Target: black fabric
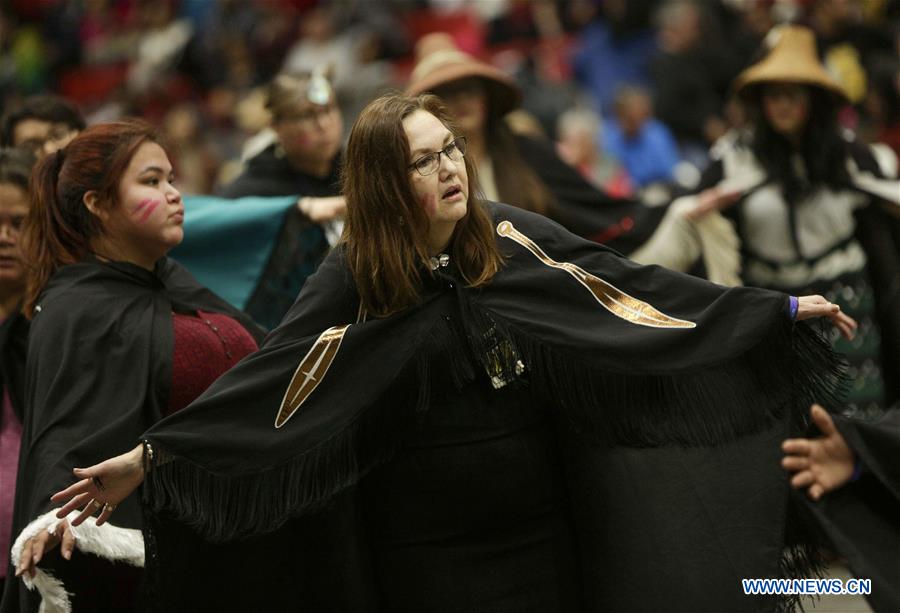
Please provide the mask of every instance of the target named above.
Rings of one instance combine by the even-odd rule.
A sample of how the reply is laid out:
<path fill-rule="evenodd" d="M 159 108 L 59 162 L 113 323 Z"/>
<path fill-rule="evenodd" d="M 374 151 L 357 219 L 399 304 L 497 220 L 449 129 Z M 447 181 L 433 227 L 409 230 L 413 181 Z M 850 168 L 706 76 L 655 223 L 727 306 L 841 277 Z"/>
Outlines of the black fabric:
<path fill-rule="evenodd" d="M 19 312 L 21 307 L 17 306 L 12 314 L 0 326 L 0 384 L 6 386 L 14 411 L 20 422 L 24 421 L 23 407 L 26 355 L 29 327 L 29 321 Z"/>
<path fill-rule="evenodd" d="M 580 546 L 587 611 L 669 611 L 673 612 L 770 611 L 780 606 L 775 596 L 745 596 L 740 579 L 791 576 L 783 566 L 782 548 L 786 545 L 788 487 L 779 464 L 779 445 L 786 432 L 785 424 L 776 424 L 767 431 L 714 447 L 688 448 L 669 445 L 652 449 L 638 449 L 621 446 L 590 445 L 581 437 L 563 432 L 562 447 L 566 450 L 572 500 Z M 791 553 L 805 555 L 801 547 Z"/>
<path fill-rule="evenodd" d="M 21 305 L 17 305 L 13 313 L 0 326 L 0 385 L 5 386 L 10 398 L 13 410 L 20 423 L 25 423 L 25 418 L 23 409 L 24 403 L 25 371 L 29 326 L 29 322 L 20 311 Z M 5 584 L 15 587 L 14 579 L 15 573 L 10 562 L 6 570 L 6 578 L 0 585 L 0 598 L 2 598 Z"/>
<path fill-rule="evenodd" d="M 378 609 L 373 572 L 356 490 L 348 490 L 334 498 L 323 509 L 287 523 L 277 531 L 249 540 L 225 544 L 213 544 L 200 539 L 190 528 L 163 515 L 148 514 L 144 534 L 147 553 L 145 572 L 148 577 L 142 597 L 142 609 L 148 613 L 181 613 L 239 611 L 243 613 L 267 613 L 271 611 L 295 611 L 300 605 L 304 611 L 339 613 L 375 613 Z"/>
<path fill-rule="evenodd" d="M 818 502 L 812 502 L 802 493 L 795 494 L 836 549 L 846 557 L 855 577 L 872 579 L 872 592 L 867 599 L 875 611 L 900 611 L 900 554 L 900 464 L 897 460 L 900 449 L 900 409 L 892 409 L 876 422 L 866 422 L 839 417 L 835 419 L 838 429 L 858 456 L 864 467 L 863 475 L 858 481 L 826 495 Z"/>
<path fill-rule="evenodd" d="M 172 260 L 161 259 L 152 272 L 128 263 L 91 260 L 61 268 L 49 281 L 38 301 L 40 309 L 32 320 L 26 373 L 25 410 L 13 523 L 13 538 L 31 521 L 55 507 L 49 496 L 72 483 L 72 468 L 88 466 L 131 449 L 140 439 L 140 434 L 165 413 L 171 379 L 173 340 L 171 313 L 203 311 L 226 314 L 240 322 L 259 342 L 263 331 L 246 316 L 198 284 L 186 270 Z M 118 527 L 140 529 L 142 522 L 138 500 L 126 500 L 120 505 L 112 522 Z M 19 610 L 13 589 L 3 602 L 3 612 Z M 23 610 L 31 610 L 33 598 L 19 581 Z M 76 551 L 71 564 L 77 564 L 79 555 Z"/>
<path fill-rule="evenodd" d="M 541 179 L 556 200 L 551 216 L 571 232 L 587 239 L 602 243 L 623 253 L 630 253 L 647 240 L 661 220 L 665 212 L 665 207 L 647 207 L 635 200 L 615 198 L 593 186 L 572 167 L 563 161 L 549 142 L 516 134 L 515 143 L 524 160 Z"/>
<path fill-rule="evenodd" d="M 433 365 L 429 373 L 429 407 L 407 422 L 395 456 L 363 479 L 359 487 L 380 611 L 462 613 L 473 611 L 507 611 L 545 613 L 581 611 L 578 563 L 562 465 L 551 415 L 526 390 L 507 387 L 496 391 L 483 377 L 457 390 L 444 348 L 465 343 L 454 326 L 446 326 L 424 359 Z M 440 316 L 455 321 L 461 315 L 452 303 Z"/>
<path fill-rule="evenodd" d="M 476 450 L 478 433 L 491 435 L 486 421 L 503 415 L 496 443 L 531 447 L 530 461 L 546 455 L 534 493 L 517 486 L 513 473 L 493 494 L 521 501 L 552 490 L 555 502 L 547 516 L 546 498 L 536 507 L 544 569 L 568 567 L 566 531 L 576 528 L 574 543 L 591 543 L 591 556 L 580 550 L 575 576 L 596 582 L 597 552 L 621 555 L 598 538 L 585 539 L 597 526 L 571 520 L 564 492 L 587 482 L 590 492 L 576 495 L 574 505 L 583 510 L 603 501 L 597 480 L 606 447 L 625 447 L 639 459 L 646 450 L 662 468 L 673 461 L 696 472 L 694 499 L 664 480 L 623 501 L 625 525 L 644 508 L 687 505 L 682 523 L 695 521 L 694 539 L 671 540 L 688 548 L 665 560 L 697 569 L 719 564 L 735 543 L 747 549 L 740 562 L 714 575 L 729 583 L 693 600 L 711 610 L 720 597 L 735 598 L 732 584 L 740 571 L 771 571 L 778 576 L 809 577 L 814 566 L 807 543 L 798 543 L 796 560 L 788 565 L 780 554 L 788 524 L 775 521 L 757 548 L 766 518 L 782 514 L 787 488 L 783 475 L 759 466 L 776 466 L 777 438 L 798 430 L 811 398 L 833 397 L 840 386 L 837 366 L 825 343 L 804 325 L 792 325 L 786 316 L 786 296 L 765 290 L 721 287 L 656 267 L 640 267 L 606 248 L 574 236 L 545 218 L 504 205 L 490 204 L 495 223 L 508 220 L 556 261 L 573 263 L 669 315 L 697 322 L 693 329 L 647 327 L 628 322 L 605 310 L 588 289 L 564 270 L 547 265 L 510 238 L 497 238 L 507 258 L 505 267 L 482 289 L 465 289 L 451 268 L 435 273 L 423 304 L 388 318 L 357 323 L 358 299 L 340 250 L 331 254 L 305 287 L 296 304 L 258 352 L 224 375 L 189 408 L 160 422 L 143 435 L 148 444 L 144 501 L 151 515 L 181 522 L 211 541 L 246 541 L 249 546 L 280 526 L 276 535 L 303 524 L 303 513 L 328 515 L 330 508 L 353 519 L 331 533 L 338 548 L 357 552 L 343 566 L 363 575 L 347 579 L 352 595 L 372 589 L 393 608 L 399 575 L 418 564 L 447 569 L 453 556 L 466 561 L 485 542 L 469 542 L 456 551 L 444 536 L 468 516 L 489 524 L 492 505 L 501 511 L 510 501 L 485 501 L 484 508 L 415 515 L 422 505 L 432 508 L 423 489 L 450 478 L 447 495 L 466 496 L 510 471 Z M 296 368 L 324 329 L 350 323 L 328 374 L 290 421 L 276 430 L 274 419 Z M 488 585 L 483 610 L 520 610 L 513 599 L 491 608 L 490 581 L 465 580 L 451 585 L 425 585 L 411 595 L 443 594 L 449 602 L 430 603 L 426 610 L 448 610 Z M 733 527 L 764 506 L 768 511 L 743 531 L 707 550 L 702 539 Z M 736 484 L 725 488 L 732 466 L 736 462 L 758 498 L 741 508 Z M 169 557 L 159 556 L 154 590 L 172 580 Z M 482 574 L 504 576 L 501 556 L 487 555 Z M 334 578 L 312 573 L 300 589 L 315 592 Z M 299 551 L 293 563 L 309 568 L 302 542 L 295 544 L 287 536 L 282 547 Z M 641 470 L 615 472 L 609 482 L 626 488 Z M 441 404 L 448 390 L 456 389 L 467 399 Z M 723 508 L 735 514 L 720 521 L 718 510 L 698 518 L 690 514 Z M 471 483 L 453 472 L 468 460 Z M 160 535 L 149 534 L 147 544 L 171 539 L 164 526 Z M 582 458 L 572 450 L 574 440 L 590 448 Z M 509 382 L 502 392 L 490 392 L 490 382 Z M 559 553 L 559 563 L 546 564 L 549 549 Z M 372 556 L 384 562 L 376 570 L 366 566 Z M 549 595 L 554 588 L 543 582 L 534 589 Z M 686 588 L 669 580 L 675 598 Z M 443 466 L 446 472 L 427 474 L 428 466 Z M 490 400 L 476 402 L 478 385 Z M 201 558 L 174 561 L 198 567 Z M 510 543 L 533 543 L 518 533 Z M 645 602 L 660 602 L 662 588 Z M 559 601 L 559 611 L 580 605 Z M 627 567 L 637 573 L 635 553 Z M 426 425 L 410 435 L 410 424 Z M 555 448 L 571 449 L 556 459 Z M 401 599 L 397 611 L 413 604 Z"/>
<path fill-rule="evenodd" d="M 721 92 L 717 90 L 715 84 L 720 81 L 708 65 L 707 59 L 697 50 L 680 53 L 661 52 L 652 63 L 651 73 L 655 87 L 654 103 L 653 107 L 657 118 L 666 124 L 679 142 L 686 141 L 705 144 L 707 140 L 704 130 L 706 121 L 710 119 L 720 117 L 723 97 Z M 710 53 L 708 57 L 716 57 Z"/>
<path fill-rule="evenodd" d="M 227 198 L 238 198 L 246 196 L 282 196 L 291 195 L 319 197 L 337 195 L 339 191 L 339 171 L 341 163 L 341 155 L 336 156 L 329 173 L 324 177 L 318 177 L 293 169 L 277 144 L 273 144 L 249 160 L 243 173 L 232 182 L 219 190 L 217 195 Z"/>
<path fill-rule="evenodd" d="M 321 226 L 312 222 L 295 207 L 287 212 L 267 264 L 257 286 L 245 306 L 247 313 L 267 329 L 275 328 L 289 309 L 306 280 L 318 267 L 330 247 Z M 219 195 L 229 198 L 248 196 L 270 196 L 327 197 L 340 195 L 339 174 L 341 155 L 336 157 L 328 174 L 324 177 L 317 177 L 294 169 L 280 152 L 277 145 L 272 145 L 248 161 L 246 170 L 233 182 L 221 190 Z"/>
<path fill-rule="evenodd" d="M 875 295 L 877 317 L 881 335 L 881 360 L 884 376 L 886 406 L 897 406 L 900 402 L 900 217 L 893 215 L 876 201 L 873 205 L 859 210 L 856 215 L 857 226 L 855 235 L 867 255 L 867 270 Z M 880 178 L 886 178 L 869 148 L 854 142 L 850 148 L 852 158 L 861 170 Z"/>

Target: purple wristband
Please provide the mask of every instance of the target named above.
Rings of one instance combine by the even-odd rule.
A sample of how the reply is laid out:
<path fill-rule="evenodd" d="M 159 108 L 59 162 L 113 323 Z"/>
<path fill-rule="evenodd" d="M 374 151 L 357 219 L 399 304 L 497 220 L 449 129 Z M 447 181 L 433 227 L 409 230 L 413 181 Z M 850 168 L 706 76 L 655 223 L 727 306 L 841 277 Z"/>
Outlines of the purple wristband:
<path fill-rule="evenodd" d="M 799 306 L 799 299 L 794 296 L 789 296 L 789 315 L 791 320 L 794 321 L 796 320 Z"/>

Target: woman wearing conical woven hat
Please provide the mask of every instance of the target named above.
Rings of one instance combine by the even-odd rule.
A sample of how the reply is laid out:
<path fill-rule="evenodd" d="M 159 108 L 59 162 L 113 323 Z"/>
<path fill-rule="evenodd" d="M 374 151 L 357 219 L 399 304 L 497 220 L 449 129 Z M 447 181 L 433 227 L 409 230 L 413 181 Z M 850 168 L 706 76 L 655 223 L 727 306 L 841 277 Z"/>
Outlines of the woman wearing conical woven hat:
<path fill-rule="evenodd" d="M 630 251 L 650 232 L 652 223 L 644 220 L 653 217 L 652 212 L 632 201 L 615 198 L 597 189 L 559 158 L 552 144 L 540 136 L 521 134 L 510 128 L 511 115 L 521 106 L 522 94 L 516 82 L 504 72 L 461 51 L 447 33 L 433 33 L 422 38 L 416 46 L 416 63 L 406 89 L 407 94 L 433 93 L 441 97 L 467 139 L 467 154 L 475 163 L 484 195 L 490 200 L 502 201 L 553 218 L 575 234 L 610 245 L 624 252 Z"/>
<path fill-rule="evenodd" d="M 736 78 L 733 89 L 746 103 L 751 127 L 725 149 L 705 173 L 697 195 L 676 203 L 651 245 L 635 256 L 640 262 L 668 264 L 686 271 L 701 255 L 723 283 L 739 283 L 801 293 L 811 291 L 833 297 L 850 314 L 863 322 L 854 344 L 836 341 L 835 348 L 847 353 L 857 378 L 849 401 L 853 410 L 872 415 L 900 399 L 900 293 L 893 291 L 900 265 L 897 249 L 900 184 L 896 180 L 896 160 L 883 148 L 855 142 L 838 123 L 837 114 L 847 99 L 841 86 L 831 77 L 817 57 L 813 33 L 805 27 L 785 26 L 772 31 L 767 39 L 768 53 Z M 672 219 L 680 214 L 679 225 L 690 224 L 702 231 L 718 227 L 718 240 L 693 240 L 697 233 L 673 231 Z M 729 249 L 720 249 L 712 259 L 709 244 L 728 245 Z"/>

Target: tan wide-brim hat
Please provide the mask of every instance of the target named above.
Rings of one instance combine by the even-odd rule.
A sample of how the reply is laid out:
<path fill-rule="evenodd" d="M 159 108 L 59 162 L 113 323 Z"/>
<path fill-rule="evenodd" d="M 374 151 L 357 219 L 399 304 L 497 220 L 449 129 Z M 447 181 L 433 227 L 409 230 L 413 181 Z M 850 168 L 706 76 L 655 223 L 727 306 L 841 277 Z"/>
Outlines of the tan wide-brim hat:
<path fill-rule="evenodd" d="M 443 33 L 432 33 L 421 38 L 415 47 L 416 64 L 411 74 L 406 93 L 412 95 L 430 92 L 443 85 L 466 78 L 480 78 L 485 84 L 489 101 L 491 115 L 501 116 L 518 107 L 521 102 L 521 91 L 513 79 L 499 69 L 478 60 L 458 48 L 450 35 Z"/>
<path fill-rule="evenodd" d="M 799 83 L 817 87 L 830 92 L 847 101 L 848 97 L 842 86 L 830 75 L 818 57 L 813 32 L 806 27 L 789 25 L 775 28 L 768 35 L 765 43 L 770 49 L 769 53 L 760 61 L 748 68 L 736 78 L 733 86 L 736 93 L 747 94 L 756 85 L 767 83 Z"/>

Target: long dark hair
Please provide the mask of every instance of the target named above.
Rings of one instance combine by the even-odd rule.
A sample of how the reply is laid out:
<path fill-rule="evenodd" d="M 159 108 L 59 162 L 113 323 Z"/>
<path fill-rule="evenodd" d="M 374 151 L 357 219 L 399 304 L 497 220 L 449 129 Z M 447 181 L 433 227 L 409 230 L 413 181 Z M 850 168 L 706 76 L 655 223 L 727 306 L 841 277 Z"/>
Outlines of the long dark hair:
<path fill-rule="evenodd" d="M 838 102 L 833 94 L 814 86 L 806 86 L 809 92 L 809 113 L 798 150 L 782 135 L 776 132 L 768 122 L 763 111 L 762 94 L 764 83 L 752 88 L 747 95 L 748 105 L 753 123 L 752 150 L 770 179 L 780 184 L 786 201 L 793 205 L 817 187 L 827 186 L 833 189 L 841 189 L 850 184 L 846 163 L 848 152 L 848 144 L 841 133 L 841 128 L 837 120 Z M 796 152 L 801 156 L 805 169 L 805 177 L 797 170 L 792 162 L 792 155 Z"/>
<path fill-rule="evenodd" d="M 451 132 L 458 134 L 439 98 L 433 95 L 409 96 L 398 94 L 387 94 L 370 103 L 361 113 L 351 131 L 344 161 L 342 183 L 347 205 L 346 223 L 342 240 L 346 248 L 347 260 L 360 296 L 363 309 L 373 316 L 383 317 L 415 304 L 422 298 L 422 272 L 430 270 L 427 241 L 429 222 L 427 215 L 414 196 L 409 176 L 409 144 L 402 124 L 403 120 L 417 110 L 427 111 L 439 119 Z M 502 261 L 488 214 L 476 197 L 476 176 L 469 158 L 464 158 L 469 184 L 469 198 L 466 215 L 457 223 L 450 245 L 450 255 L 468 285 L 477 286 L 487 283 L 500 268 Z"/>
<path fill-rule="evenodd" d="M 491 160 L 497 189 L 500 200 L 523 209 L 538 213 L 553 218 L 556 208 L 556 201 L 549 189 L 532 168 L 526 163 L 518 149 L 513 132 L 502 118 L 489 114 L 486 127 L 486 147 Z"/>
<path fill-rule="evenodd" d="M 92 252 L 91 241 L 103 233 L 102 221 L 88 209 L 83 201 L 86 192 L 95 191 L 99 193 L 98 206 L 110 211 L 118 205 L 118 189 L 121 178 L 138 148 L 145 142 L 160 142 L 153 127 L 141 119 L 128 119 L 121 121 L 95 125 L 82 132 L 63 149 L 42 159 L 36 166 L 31 179 L 32 205 L 25 225 L 22 248 L 27 269 L 26 293 L 24 307 L 26 315 L 30 317 L 40 292 L 56 270 L 62 266 L 79 262 Z"/>

